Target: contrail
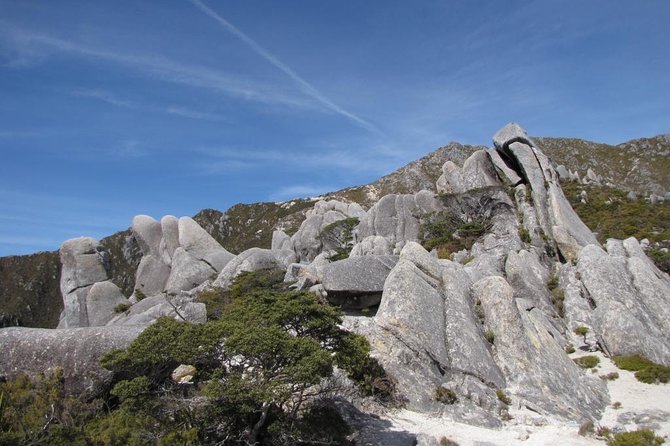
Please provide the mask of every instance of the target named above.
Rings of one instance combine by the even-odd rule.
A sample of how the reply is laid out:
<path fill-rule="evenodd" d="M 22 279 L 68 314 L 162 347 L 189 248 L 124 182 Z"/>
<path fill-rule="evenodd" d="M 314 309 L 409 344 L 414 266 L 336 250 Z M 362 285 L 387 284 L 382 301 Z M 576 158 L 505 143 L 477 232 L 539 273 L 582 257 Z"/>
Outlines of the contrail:
<path fill-rule="evenodd" d="M 232 34 L 243 42 L 259 55 L 267 61 L 283 72 L 299 85 L 307 94 L 315 99 L 329 109 L 351 120 L 359 126 L 377 134 L 384 134 L 378 128 L 369 122 L 344 109 L 325 96 L 309 83 L 276 57 L 270 53 L 263 47 L 224 18 L 199 0 L 189 0 L 192 4 L 198 8 L 204 13 L 216 21 Z"/>

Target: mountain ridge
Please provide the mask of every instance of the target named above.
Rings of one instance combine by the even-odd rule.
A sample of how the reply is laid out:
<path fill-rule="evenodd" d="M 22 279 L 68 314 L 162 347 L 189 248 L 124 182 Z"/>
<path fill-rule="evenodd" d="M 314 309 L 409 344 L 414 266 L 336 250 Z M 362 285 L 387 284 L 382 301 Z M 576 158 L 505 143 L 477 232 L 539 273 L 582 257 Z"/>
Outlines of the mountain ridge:
<path fill-rule="evenodd" d="M 409 193 L 424 189 L 435 192 L 435 182 L 442 172 L 442 165 L 448 160 L 460 165 L 474 152 L 488 147 L 451 142 L 366 185 L 353 186 L 312 198 L 303 198 L 282 202 L 239 203 L 222 212 L 215 209 L 202 209 L 193 218 L 224 247 L 236 254 L 252 247 L 270 248 L 273 229 L 281 229 L 290 235 L 297 231 L 307 212 L 320 199 L 338 200 L 358 203 L 367 209 L 383 196 L 392 193 Z M 585 179 L 590 168 L 606 184 L 618 189 L 644 195 L 654 194 L 663 197 L 670 188 L 670 133 L 656 136 L 637 138 L 614 146 L 575 138 L 535 137 L 555 165 L 561 165 Z M 19 325 L 42 327 L 52 327 L 58 322 L 53 310 L 62 305 L 60 291 L 56 285 L 60 267 L 57 251 L 46 251 L 29 255 L 0 257 L 0 289 L 3 294 L 3 302 L 0 306 L 0 326 Z M 128 296 L 134 291 L 134 275 L 142 255 L 128 228 L 101 239 L 101 245 L 110 253 L 112 269 L 112 281 Z M 630 176 L 631 169 L 636 169 L 637 175 Z M 612 163 L 612 150 L 617 156 Z"/>

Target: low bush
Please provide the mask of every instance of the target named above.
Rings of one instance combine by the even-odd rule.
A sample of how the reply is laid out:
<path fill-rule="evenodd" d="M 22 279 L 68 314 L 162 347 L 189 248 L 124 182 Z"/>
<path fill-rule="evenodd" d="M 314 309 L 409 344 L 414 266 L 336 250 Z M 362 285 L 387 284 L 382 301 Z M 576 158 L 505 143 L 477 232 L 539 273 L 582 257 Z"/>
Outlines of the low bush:
<path fill-rule="evenodd" d="M 569 344 L 567 344 L 565 348 L 565 352 L 568 354 L 571 354 L 575 352 L 576 351 L 574 347 L 570 342 Z"/>
<path fill-rule="evenodd" d="M 633 355 L 629 356 L 616 356 L 612 358 L 615 364 L 621 369 L 636 372 L 635 376 L 638 381 L 649 384 L 664 383 L 670 382 L 670 368 L 653 362 L 640 355 Z"/>
<path fill-rule="evenodd" d="M 488 330 L 484 333 L 484 337 L 489 343 L 493 344 L 495 340 L 495 334 L 492 330 Z"/>
<path fill-rule="evenodd" d="M 664 442 L 663 438 L 655 435 L 654 432 L 648 429 L 639 430 L 628 432 L 622 432 L 610 435 L 607 441 L 607 446 L 661 446 Z"/>
<path fill-rule="evenodd" d="M 596 367 L 599 363 L 599 358 L 596 356 L 590 355 L 586 355 L 588 356 L 583 356 L 572 360 L 580 367 L 586 369 L 588 369 Z"/>
<path fill-rule="evenodd" d="M 439 446 L 459 446 L 458 443 L 446 437 L 442 437 L 440 440 Z"/>
<path fill-rule="evenodd" d="M 456 393 L 452 390 L 446 387 L 442 386 L 436 387 L 434 396 L 435 400 L 447 405 L 455 404 L 458 400 Z"/>
<path fill-rule="evenodd" d="M 646 255 L 653 261 L 660 270 L 670 274 L 670 252 L 659 250 L 661 249 L 651 249 L 646 251 Z"/>
<path fill-rule="evenodd" d="M 507 396 L 503 390 L 499 389 L 496 390 L 496 395 L 499 401 L 500 400 L 503 404 L 507 405 L 511 405 L 511 399 Z"/>
<path fill-rule="evenodd" d="M 518 232 L 520 238 L 522 242 L 527 243 L 531 243 L 531 238 L 530 233 L 527 228 L 521 227 Z"/>
<path fill-rule="evenodd" d="M 604 375 L 601 375 L 600 378 L 607 381 L 611 381 L 615 380 L 619 378 L 619 374 L 616 372 L 612 372 Z"/>
<path fill-rule="evenodd" d="M 123 313 L 129 310 L 130 306 L 130 304 L 126 303 L 120 303 L 114 307 L 114 312 L 117 313 Z"/>

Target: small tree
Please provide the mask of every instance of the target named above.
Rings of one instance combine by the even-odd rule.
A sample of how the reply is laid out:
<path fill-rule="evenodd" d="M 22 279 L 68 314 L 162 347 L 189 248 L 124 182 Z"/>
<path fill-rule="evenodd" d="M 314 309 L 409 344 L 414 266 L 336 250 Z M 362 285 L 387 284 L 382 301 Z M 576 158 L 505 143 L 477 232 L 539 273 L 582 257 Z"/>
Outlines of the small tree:
<path fill-rule="evenodd" d="M 579 335 L 583 337 L 584 343 L 586 343 L 586 337 L 589 331 L 589 328 L 585 326 L 580 326 L 576 328 L 574 332 L 578 335 Z"/>
<path fill-rule="evenodd" d="M 344 259 L 348 257 L 353 247 L 353 234 L 354 228 L 359 224 L 359 219 L 355 217 L 349 217 L 344 219 L 336 221 L 323 227 L 318 236 L 325 249 L 333 249 L 336 253 L 329 259 L 333 261 Z"/>

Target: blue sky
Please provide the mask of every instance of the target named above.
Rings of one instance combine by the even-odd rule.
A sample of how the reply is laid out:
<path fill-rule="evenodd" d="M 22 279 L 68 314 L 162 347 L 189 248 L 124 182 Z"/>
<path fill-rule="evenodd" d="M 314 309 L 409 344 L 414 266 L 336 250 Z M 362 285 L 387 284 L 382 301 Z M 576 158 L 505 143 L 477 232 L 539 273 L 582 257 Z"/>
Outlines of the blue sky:
<path fill-rule="evenodd" d="M 225 210 L 234 203 L 285 200 L 369 182 L 451 141 L 489 145 L 492 133 L 509 121 L 519 121 L 532 135 L 577 137 L 610 143 L 670 132 L 670 4 L 667 0 L 634 2 L 606 0 L 338 1 L 120 1 L 0 1 L 0 256 L 56 249 L 66 238 L 84 235 L 100 238 L 128 227 L 135 214 L 191 216 L 204 207 Z"/>

